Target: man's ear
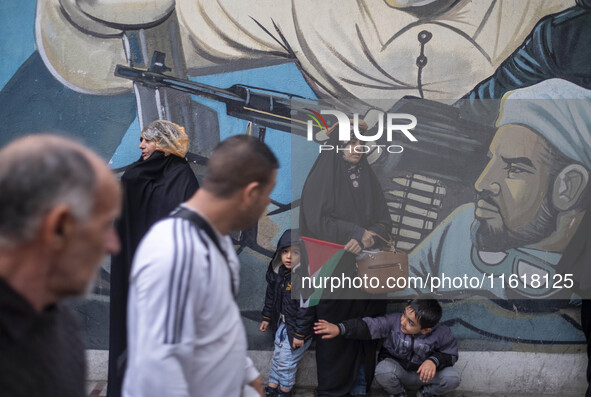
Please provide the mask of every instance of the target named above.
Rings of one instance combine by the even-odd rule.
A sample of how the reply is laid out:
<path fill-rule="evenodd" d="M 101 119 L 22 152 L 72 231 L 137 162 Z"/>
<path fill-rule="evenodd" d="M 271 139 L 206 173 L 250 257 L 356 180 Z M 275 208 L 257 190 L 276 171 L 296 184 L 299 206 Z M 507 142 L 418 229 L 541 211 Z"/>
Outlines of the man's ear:
<path fill-rule="evenodd" d="M 258 195 L 260 187 L 260 183 L 255 181 L 253 181 L 244 187 L 242 191 L 242 202 L 247 205 L 250 206 L 254 201 L 258 200 Z"/>
<path fill-rule="evenodd" d="M 426 334 L 430 332 L 431 332 L 432 328 L 424 328 L 426 329 L 421 329 L 421 334 Z"/>
<path fill-rule="evenodd" d="M 589 174 L 586 168 L 578 164 L 571 164 L 560 171 L 560 172 L 555 179 L 552 194 L 552 199 L 554 207 L 561 211 L 566 211 L 572 209 L 587 186 L 589 179 Z"/>
<path fill-rule="evenodd" d="M 68 239 L 73 231 L 75 221 L 72 213 L 69 207 L 65 205 L 58 205 L 50 210 L 43 219 L 41 231 L 42 231 L 42 238 L 48 248 L 55 250 L 59 250 L 65 246 Z"/>

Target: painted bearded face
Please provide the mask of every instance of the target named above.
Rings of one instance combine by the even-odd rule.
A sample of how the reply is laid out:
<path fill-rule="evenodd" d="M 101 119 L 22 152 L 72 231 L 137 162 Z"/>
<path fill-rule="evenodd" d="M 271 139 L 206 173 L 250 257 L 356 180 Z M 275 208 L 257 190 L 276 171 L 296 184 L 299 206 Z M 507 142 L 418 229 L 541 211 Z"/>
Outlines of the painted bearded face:
<path fill-rule="evenodd" d="M 551 204 L 549 192 L 553 178 L 550 174 L 549 155 L 546 140 L 527 127 L 516 125 L 506 125 L 498 130 L 490 146 L 490 161 L 482 172 L 475 184 L 477 195 L 474 222 L 471 229 L 473 242 L 478 249 L 489 251 L 501 251 L 511 248 L 523 247 L 540 241 L 551 234 L 556 228 L 557 211 Z"/>

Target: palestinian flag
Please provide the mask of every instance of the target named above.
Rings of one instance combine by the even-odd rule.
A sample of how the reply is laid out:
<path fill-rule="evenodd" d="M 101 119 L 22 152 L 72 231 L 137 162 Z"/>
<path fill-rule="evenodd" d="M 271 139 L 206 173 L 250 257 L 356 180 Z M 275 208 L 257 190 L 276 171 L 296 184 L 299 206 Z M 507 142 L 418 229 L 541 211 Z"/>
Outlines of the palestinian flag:
<path fill-rule="evenodd" d="M 308 259 L 309 273 L 312 278 L 319 278 L 330 277 L 344 254 L 344 245 L 314 239 L 302 236 L 301 239 L 304 243 Z M 321 298 L 324 288 L 316 288 L 309 299 L 309 306 L 316 306 Z"/>

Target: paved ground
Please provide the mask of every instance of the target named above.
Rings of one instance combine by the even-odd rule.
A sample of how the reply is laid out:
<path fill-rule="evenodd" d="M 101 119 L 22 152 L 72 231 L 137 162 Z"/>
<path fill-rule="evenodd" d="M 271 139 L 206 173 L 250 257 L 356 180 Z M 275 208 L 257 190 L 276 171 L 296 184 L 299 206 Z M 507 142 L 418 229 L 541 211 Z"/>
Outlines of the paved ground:
<path fill-rule="evenodd" d="M 463 392 L 448 393 L 445 397 L 582 397 L 578 396 L 569 394 L 553 395 L 541 395 L 537 394 L 533 395 L 525 395 L 521 394 L 517 395 L 497 394 L 493 395 L 489 394 L 483 394 Z M 309 390 L 297 390 L 294 397 L 313 397 L 313 392 Z M 388 397 L 388 394 L 378 391 L 371 391 L 373 392 L 366 397 Z M 409 392 L 408 397 L 415 397 L 415 394 Z"/>
<path fill-rule="evenodd" d="M 541 395 L 537 394 L 533 395 L 525 395 L 521 394 L 517 395 L 495 394 L 495 395 L 488 394 L 484 394 L 462 392 L 458 392 L 454 393 L 446 394 L 446 397 L 582 397 L 568 394 L 554 395 Z M 294 397 L 313 397 L 313 392 L 309 390 L 297 390 Z M 387 393 L 376 391 L 371 391 L 373 392 L 366 397 L 388 397 Z M 415 397 L 414 393 L 409 393 L 407 397 Z"/>
<path fill-rule="evenodd" d="M 542 395 L 538 394 L 532 395 L 525 395 L 521 394 L 517 395 L 499 394 L 485 394 L 462 392 L 454 392 L 445 396 L 450 397 L 581 397 L 573 394 L 547 395 Z M 87 384 L 88 397 L 106 397 L 107 382 L 103 381 L 89 381 Z M 294 392 L 294 397 L 313 397 L 314 395 L 312 390 L 308 389 L 299 389 Z M 385 392 L 375 390 L 367 397 L 389 397 Z M 414 397 L 414 394 L 409 393 L 408 397 Z"/>

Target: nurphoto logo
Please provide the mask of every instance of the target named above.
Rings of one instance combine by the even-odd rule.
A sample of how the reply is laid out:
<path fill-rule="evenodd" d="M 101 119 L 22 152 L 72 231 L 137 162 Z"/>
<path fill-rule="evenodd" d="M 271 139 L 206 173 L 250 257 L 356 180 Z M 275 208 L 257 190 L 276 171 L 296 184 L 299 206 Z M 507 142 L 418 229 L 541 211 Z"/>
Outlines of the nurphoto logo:
<path fill-rule="evenodd" d="M 320 114 L 309 109 L 306 109 L 313 113 L 307 115 L 312 119 L 307 121 L 307 141 L 313 141 L 314 129 L 314 121 L 321 130 L 328 132 L 328 126 L 322 115 L 332 115 L 337 118 L 338 128 L 338 140 L 342 142 L 348 142 L 353 139 L 357 139 L 361 142 L 378 142 L 382 137 L 385 131 L 386 136 L 386 140 L 389 144 L 393 141 L 394 133 L 402 133 L 409 141 L 414 142 L 418 141 L 414 135 L 409 131 L 416 127 L 417 123 L 416 117 L 410 114 L 402 113 L 389 113 L 379 112 L 377 129 L 375 133 L 368 135 L 363 135 L 359 129 L 359 113 L 353 113 L 353 125 L 351 125 L 350 118 L 343 112 L 335 110 L 321 110 Z M 369 145 L 363 144 L 344 147 L 344 148 L 333 145 L 321 144 L 318 152 L 336 150 L 337 152 L 344 151 L 353 151 L 356 153 L 368 153 L 373 150 L 377 150 L 380 154 L 382 150 L 390 153 L 402 153 L 404 149 L 403 146 L 396 144 L 384 145 L 386 144 L 377 144 Z"/>

